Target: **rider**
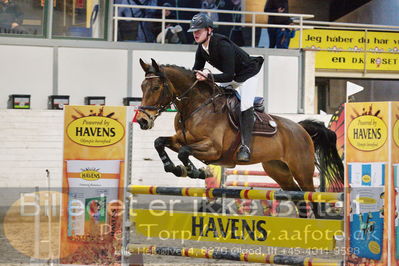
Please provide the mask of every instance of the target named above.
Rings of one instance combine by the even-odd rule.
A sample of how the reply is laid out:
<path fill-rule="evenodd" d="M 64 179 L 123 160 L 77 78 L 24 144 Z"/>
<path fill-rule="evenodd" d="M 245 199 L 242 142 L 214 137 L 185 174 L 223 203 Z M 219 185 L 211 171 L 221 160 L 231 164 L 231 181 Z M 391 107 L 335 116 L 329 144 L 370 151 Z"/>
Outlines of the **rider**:
<path fill-rule="evenodd" d="M 194 66 L 193 68 L 196 72 L 196 78 L 201 81 L 205 80 L 211 73 L 203 70 L 206 61 L 223 73 L 219 74 L 213 74 L 214 81 L 219 82 L 221 86 L 230 86 L 235 89 L 239 89 L 241 99 L 241 103 L 240 107 L 241 111 L 240 115 L 241 145 L 237 157 L 238 161 L 246 162 L 250 160 L 251 153 L 250 147 L 254 122 L 254 115 L 253 102 L 255 97 L 257 84 L 257 75 L 261 68 L 263 61 L 263 57 L 252 57 L 226 37 L 219 34 L 213 33 L 214 24 L 210 17 L 203 13 L 198 13 L 192 18 L 188 32 L 193 32 L 193 36 L 198 46 L 196 53 Z"/>

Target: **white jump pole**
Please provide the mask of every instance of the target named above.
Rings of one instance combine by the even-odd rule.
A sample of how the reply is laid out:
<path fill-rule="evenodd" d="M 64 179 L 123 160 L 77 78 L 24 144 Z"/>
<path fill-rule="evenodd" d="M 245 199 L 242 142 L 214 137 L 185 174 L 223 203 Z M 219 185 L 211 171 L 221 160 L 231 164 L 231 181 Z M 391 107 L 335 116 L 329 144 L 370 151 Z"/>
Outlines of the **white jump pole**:
<path fill-rule="evenodd" d="M 50 173 L 48 169 L 46 169 L 47 182 L 48 192 L 47 190 L 48 200 L 48 213 L 47 211 L 48 219 L 48 258 L 50 262 L 51 260 L 51 265 L 53 264 L 52 261 L 52 244 L 51 246 L 52 240 L 52 206 L 53 208 L 52 199 L 51 189 L 50 180 Z"/>
<path fill-rule="evenodd" d="M 40 205 L 39 188 L 37 185 L 35 188 L 34 201 L 35 199 L 36 208 L 37 206 L 36 211 L 34 219 L 34 256 L 35 258 L 39 258 L 40 254 Z"/>

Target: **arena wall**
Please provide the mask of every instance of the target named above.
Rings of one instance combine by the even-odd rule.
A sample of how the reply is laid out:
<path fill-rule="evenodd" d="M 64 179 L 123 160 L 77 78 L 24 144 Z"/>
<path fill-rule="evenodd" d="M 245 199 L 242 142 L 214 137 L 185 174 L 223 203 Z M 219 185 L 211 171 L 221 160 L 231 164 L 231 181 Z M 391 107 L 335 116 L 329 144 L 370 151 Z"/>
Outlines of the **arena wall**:
<path fill-rule="evenodd" d="M 0 166 L 2 170 L 0 174 L 0 187 L 5 188 L 33 187 L 38 186 L 42 188 L 47 188 L 46 169 L 50 170 L 52 187 L 61 187 L 63 136 L 63 112 L 54 110 L 2 110 L 0 112 Z M 204 186 L 203 180 L 193 180 L 185 178 L 178 178 L 170 174 L 164 173 L 162 164 L 154 148 L 153 143 L 156 137 L 172 135 L 174 131 L 173 124 L 175 113 L 169 112 L 161 115 L 157 120 L 153 129 L 148 131 L 141 130 L 136 122 L 134 125 L 133 136 L 132 183 L 141 185 L 180 186 Z M 328 123 L 330 115 L 324 116 L 316 115 L 312 116 L 306 115 L 282 115 L 297 122 L 306 118 L 314 118 Z M 260 165 L 245 166 L 245 169 L 262 170 Z M 177 163 L 177 157 L 174 153 L 170 152 L 172 160 Z M 193 160 L 197 166 L 202 167 L 203 163 Z"/>
<path fill-rule="evenodd" d="M 17 38 L 0 38 L 0 56 L 2 60 L 0 67 L 0 109 L 7 109 L 7 101 L 10 94 L 31 94 L 31 109 L 40 110 L 47 110 L 47 100 L 49 95 L 70 95 L 70 104 L 83 105 L 85 96 L 105 96 L 107 105 L 122 106 L 124 97 L 141 97 L 140 85 L 144 77 L 144 73 L 139 65 L 139 57 L 148 62 L 153 58 L 162 64 L 175 64 L 189 68 L 193 66 L 196 45 L 169 45 L 120 42 L 116 43 L 99 41 L 46 40 Z M 244 48 L 252 55 L 261 56 L 265 58 L 264 66 L 259 75 L 257 95 L 267 97 L 266 110 L 273 113 L 314 113 L 314 108 L 304 108 L 304 90 L 314 90 L 314 84 L 309 88 L 304 88 L 308 83 L 304 82 L 304 69 L 302 52 L 298 50 L 251 48 Z M 310 65 L 305 68 L 314 69 L 314 65 Z M 205 66 L 215 72 L 210 65 Z"/>

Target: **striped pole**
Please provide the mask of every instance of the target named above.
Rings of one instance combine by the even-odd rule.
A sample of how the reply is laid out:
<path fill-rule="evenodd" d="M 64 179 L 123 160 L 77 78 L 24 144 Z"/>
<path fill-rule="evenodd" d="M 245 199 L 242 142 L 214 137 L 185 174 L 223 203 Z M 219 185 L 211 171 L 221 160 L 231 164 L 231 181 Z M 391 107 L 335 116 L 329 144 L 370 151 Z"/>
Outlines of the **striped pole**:
<path fill-rule="evenodd" d="M 272 183 L 256 182 L 252 182 L 234 181 L 229 181 L 225 183 L 225 186 L 232 186 L 249 187 L 268 188 L 281 188 L 279 187 L 281 186 L 276 183 Z M 317 186 L 314 187 L 317 188 Z"/>
<path fill-rule="evenodd" d="M 220 259 L 236 261 L 240 261 L 271 264 L 292 265 L 319 266 L 334 266 L 343 265 L 343 261 L 333 260 L 328 260 L 316 258 L 294 256 L 261 254 L 232 252 L 227 250 L 213 249 L 185 248 L 167 247 L 148 246 L 144 245 L 128 244 L 128 252 L 135 254 L 139 254 L 175 256 L 212 259 Z"/>
<path fill-rule="evenodd" d="M 252 199 L 261 200 L 270 200 L 293 201 L 325 202 L 331 203 L 345 200 L 344 199 L 344 193 L 322 192 L 287 191 L 258 190 L 246 189 L 235 189 L 213 188 L 187 187 L 166 187 L 150 186 L 130 185 L 128 188 L 128 192 L 135 194 L 165 195 L 197 197 L 218 198 L 222 197 L 231 198 Z"/>
<path fill-rule="evenodd" d="M 227 170 L 223 173 L 225 173 L 225 175 L 245 175 L 262 176 L 268 176 L 268 174 L 266 172 L 262 171 L 243 170 L 242 170 Z M 314 171 L 313 177 L 319 177 L 319 173 L 315 172 Z"/>
<path fill-rule="evenodd" d="M 281 186 L 276 183 L 271 183 L 255 182 L 251 182 L 233 181 L 229 181 L 225 183 L 225 186 L 235 186 L 248 187 L 252 187 L 269 188 L 281 188 L 279 187 Z"/>

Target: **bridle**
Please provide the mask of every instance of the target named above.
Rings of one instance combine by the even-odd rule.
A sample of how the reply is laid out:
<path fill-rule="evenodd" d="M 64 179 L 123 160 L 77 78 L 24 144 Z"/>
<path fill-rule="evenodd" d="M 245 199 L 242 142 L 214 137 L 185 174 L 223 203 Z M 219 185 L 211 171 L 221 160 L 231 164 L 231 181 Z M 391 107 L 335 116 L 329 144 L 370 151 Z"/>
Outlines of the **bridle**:
<path fill-rule="evenodd" d="M 171 100 L 166 104 L 158 106 L 139 106 L 137 110 L 143 113 L 147 116 L 147 117 L 153 121 L 163 112 L 167 110 L 167 107 L 173 104 L 176 106 L 175 102 L 179 101 L 179 102 L 183 100 L 188 93 L 193 89 L 198 82 L 198 80 L 196 80 L 186 91 L 179 96 L 174 96 L 170 89 L 168 84 L 165 80 L 163 83 L 163 87 L 168 90 L 171 94 L 172 100 Z M 145 79 L 149 79 L 156 78 L 165 79 L 159 75 L 149 75 L 151 76 L 146 76 Z M 147 112 L 147 110 L 155 110 L 157 111 L 155 115 L 152 115 Z"/>
<path fill-rule="evenodd" d="M 213 92 L 212 96 L 204 102 L 188 115 L 184 117 L 178 108 L 176 102 L 182 101 L 186 96 L 195 86 L 199 81 L 197 78 L 192 85 L 179 96 L 175 96 L 170 90 L 169 86 L 164 79 L 163 84 L 164 88 L 168 90 L 171 94 L 171 100 L 166 104 L 158 106 L 139 106 L 137 111 L 144 113 L 153 123 L 157 117 L 168 108 L 173 103 L 179 114 L 180 112 L 180 117 L 179 122 L 182 128 L 183 136 L 186 144 L 187 142 L 185 123 L 186 120 L 195 113 L 200 110 L 208 104 L 213 103 L 215 109 L 216 109 L 215 105 L 214 100 L 223 94 L 221 88 L 214 82 L 214 78 L 212 74 L 211 74 L 210 78 L 206 77 L 206 78 L 211 80 L 213 84 Z M 145 77 L 145 79 L 158 78 L 165 79 L 165 77 L 158 75 L 150 75 Z M 157 110 L 156 114 L 154 115 L 149 114 L 146 110 Z M 216 94 L 216 90 L 218 93 Z"/>
<path fill-rule="evenodd" d="M 173 95 L 173 92 L 171 92 L 168 84 L 165 80 L 165 76 L 152 74 L 145 77 L 145 79 L 149 79 L 156 78 L 164 79 L 163 83 L 163 87 L 169 91 L 171 95 L 172 99 L 166 104 L 157 106 L 139 106 L 137 111 L 144 113 L 147 117 L 153 121 L 159 116 L 160 116 L 162 112 L 166 111 L 168 106 L 172 104 L 174 105 L 179 113 L 181 113 L 177 108 L 176 102 L 181 102 L 190 91 L 196 86 L 199 81 L 200 80 L 196 79 L 191 86 L 180 95 L 178 96 Z M 206 101 L 191 113 L 190 116 L 198 111 L 208 104 L 213 102 L 216 98 L 222 95 L 223 93 L 220 87 L 215 83 L 214 78 L 209 70 L 210 77 L 205 77 L 212 82 L 213 86 L 213 96 Z M 155 110 L 157 111 L 155 115 L 152 115 L 147 112 L 147 110 Z M 216 95 L 216 90 L 218 92 Z"/>

